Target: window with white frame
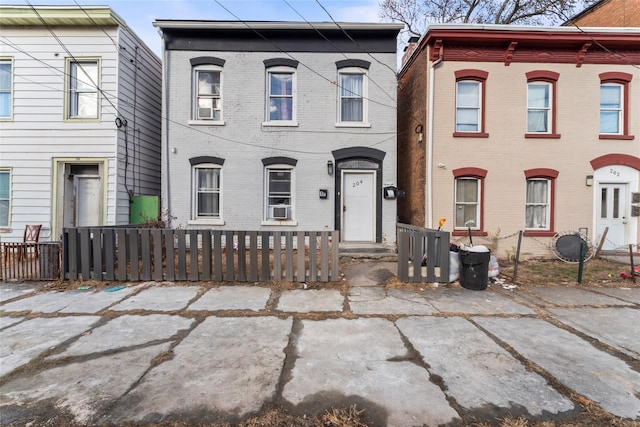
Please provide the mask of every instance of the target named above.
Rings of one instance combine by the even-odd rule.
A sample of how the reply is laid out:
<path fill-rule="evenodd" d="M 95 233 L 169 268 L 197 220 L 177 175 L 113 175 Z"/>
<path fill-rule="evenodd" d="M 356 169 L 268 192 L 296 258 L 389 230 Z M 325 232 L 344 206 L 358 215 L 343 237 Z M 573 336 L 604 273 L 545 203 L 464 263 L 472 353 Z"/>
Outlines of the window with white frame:
<path fill-rule="evenodd" d="M 526 180 L 525 223 L 525 228 L 529 230 L 550 230 L 550 193 L 551 189 L 550 180 L 541 178 L 535 178 Z"/>
<path fill-rule="evenodd" d="M 470 228 L 473 230 L 481 230 L 480 220 L 481 206 L 481 199 L 480 195 L 481 187 L 481 180 L 473 177 L 458 177 L 455 181 L 455 228 Z"/>
<path fill-rule="evenodd" d="M 194 109 L 195 115 L 195 120 L 216 121 L 222 121 L 222 72 L 218 69 L 211 69 L 210 66 L 205 68 L 198 68 L 194 70 L 195 92 L 195 105 Z"/>
<path fill-rule="evenodd" d="M 623 116 L 623 85 L 614 83 L 606 83 L 600 85 L 600 134 L 622 134 Z"/>
<path fill-rule="evenodd" d="M 221 217 L 221 174 L 222 170 L 219 165 L 211 164 L 198 164 L 193 167 L 193 186 L 194 190 L 193 195 L 193 219 L 216 219 Z"/>
<path fill-rule="evenodd" d="M 266 173 L 265 179 L 266 183 L 266 213 L 265 218 L 268 220 L 276 220 L 280 221 L 293 219 L 293 168 L 282 166 L 270 166 L 265 169 Z"/>
<path fill-rule="evenodd" d="M 11 59 L 0 58 L 0 120 L 5 119 L 12 119 L 13 91 L 13 64 Z"/>
<path fill-rule="evenodd" d="M 366 100 L 367 84 L 367 75 L 365 71 L 357 68 L 344 68 L 339 71 L 339 85 L 338 89 L 339 95 L 339 104 L 338 106 L 340 123 L 363 123 L 367 122 L 367 104 Z"/>
<path fill-rule="evenodd" d="M 99 60 L 68 60 L 67 89 L 67 119 L 97 119 L 99 114 L 99 93 L 98 89 L 100 84 L 99 77 Z"/>
<path fill-rule="evenodd" d="M 551 99 L 552 93 L 550 83 L 537 81 L 528 83 L 527 90 L 527 133 L 547 133 L 551 132 L 551 125 L 552 103 Z"/>
<path fill-rule="evenodd" d="M 11 173 L 10 169 L 2 168 L 4 169 L 0 169 L 0 228 L 9 228 L 10 224 L 11 193 Z"/>
<path fill-rule="evenodd" d="M 482 110 L 481 112 L 482 87 L 481 82 L 470 80 L 462 80 L 457 82 L 456 87 L 456 132 L 481 132 L 481 124 Z"/>
<path fill-rule="evenodd" d="M 268 88 L 267 101 L 267 122 L 295 122 L 295 110 L 296 106 L 295 99 L 295 73 L 293 69 L 282 67 L 275 67 L 267 70 L 267 84 Z"/>
<path fill-rule="evenodd" d="M 620 72 L 605 72 L 599 74 L 600 80 L 600 139 L 628 140 L 632 140 L 636 137 L 630 134 L 630 121 L 636 119 L 637 114 L 633 116 L 630 112 L 630 106 L 634 104 L 630 100 L 631 95 L 629 86 L 634 75 L 628 73 Z"/>

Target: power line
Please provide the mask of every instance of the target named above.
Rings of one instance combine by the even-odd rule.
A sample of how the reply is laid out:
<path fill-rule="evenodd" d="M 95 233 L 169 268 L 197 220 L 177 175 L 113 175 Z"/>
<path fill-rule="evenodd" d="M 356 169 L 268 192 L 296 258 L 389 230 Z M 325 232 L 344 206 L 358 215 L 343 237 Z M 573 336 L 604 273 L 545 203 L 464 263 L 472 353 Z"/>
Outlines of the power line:
<path fill-rule="evenodd" d="M 294 12 L 308 24 L 322 37 L 330 44 L 332 45 L 337 52 L 342 54 L 347 60 L 351 60 L 353 58 L 350 58 L 342 51 L 327 37 L 320 31 L 299 12 L 286 0 L 283 0 Z M 386 95 L 394 102 L 396 98 L 393 97 L 387 92 L 373 79 L 367 74 L 367 78 Z M 357 95 L 357 94 L 347 89 L 350 93 Z"/>
<path fill-rule="evenodd" d="M 300 61 L 288 52 L 285 51 L 281 48 L 274 42 L 263 35 L 254 28 L 250 26 L 247 22 L 241 19 L 218 0 L 214 0 L 218 5 L 234 17 L 238 21 L 244 25 L 253 32 L 264 40 L 272 45 L 281 53 L 286 55 L 292 59 L 296 61 L 304 67 L 324 80 L 338 87 L 343 88 L 338 83 L 326 77 L 301 61 Z M 371 99 L 372 98 L 363 97 L 363 99 L 366 99 L 376 104 L 390 108 L 396 110 L 396 106 L 389 105 L 382 102 Z M 394 73 L 395 76 L 395 70 Z"/>

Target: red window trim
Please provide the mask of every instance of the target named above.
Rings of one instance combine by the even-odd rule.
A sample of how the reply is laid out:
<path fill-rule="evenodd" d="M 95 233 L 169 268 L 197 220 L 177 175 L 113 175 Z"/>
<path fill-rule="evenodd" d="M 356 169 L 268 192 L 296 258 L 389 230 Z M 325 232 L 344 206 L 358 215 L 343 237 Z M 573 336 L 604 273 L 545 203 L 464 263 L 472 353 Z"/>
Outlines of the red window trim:
<path fill-rule="evenodd" d="M 537 178 L 546 179 L 550 181 L 550 198 L 549 221 L 549 230 L 524 230 L 523 235 L 529 237 L 551 237 L 556 234 L 555 229 L 555 181 L 559 174 L 559 171 L 547 168 L 536 168 L 525 170 L 524 173 L 526 180 Z"/>
<path fill-rule="evenodd" d="M 457 131 L 455 125 L 455 117 L 454 120 L 454 130 L 453 137 L 467 137 L 488 138 L 489 134 L 485 130 L 486 93 L 486 82 L 489 73 L 487 71 L 476 69 L 462 69 L 454 72 L 456 80 L 456 84 L 461 81 L 470 80 L 479 82 L 481 86 L 481 98 L 480 102 L 481 114 L 479 126 L 479 131 L 475 132 L 470 131 L 466 132 Z M 457 108 L 457 98 L 456 100 L 456 110 Z"/>
<path fill-rule="evenodd" d="M 633 76 L 631 74 L 620 72 L 607 72 L 599 74 L 600 84 L 613 83 L 622 85 L 623 91 L 623 119 L 622 134 L 599 134 L 599 139 L 608 140 L 632 140 L 636 137 L 629 134 L 629 84 L 631 81 Z"/>
<path fill-rule="evenodd" d="M 484 181 L 488 172 L 487 170 L 474 167 L 465 167 L 452 170 L 452 173 L 455 179 L 462 178 L 472 178 L 480 180 L 480 210 L 479 214 L 480 220 L 480 225 L 479 229 L 471 231 L 472 236 L 486 236 L 489 234 L 485 231 L 483 231 L 484 223 Z M 454 223 L 454 229 L 451 234 L 454 236 L 459 236 L 468 235 L 468 228 L 456 228 Z M 454 201 L 454 220 L 455 222 L 455 199 Z"/>
<path fill-rule="evenodd" d="M 545 82 L 550 84 L 552 89 L 551 97 L 552 95 L 551 110 L 551 132 L 547 133 L 533 133 L 525 132 L 525 138 L 561 139 L 561 134 L 557 133 L 557 129 L 556 125 L 557 119 L 557 104 L 556 100 L 557 96 L 557 82 L 559 78 L 559 73 L 547 70 L 533 70 L 525 74 L 527 80 L 527 84 L 534 82 Z"/>

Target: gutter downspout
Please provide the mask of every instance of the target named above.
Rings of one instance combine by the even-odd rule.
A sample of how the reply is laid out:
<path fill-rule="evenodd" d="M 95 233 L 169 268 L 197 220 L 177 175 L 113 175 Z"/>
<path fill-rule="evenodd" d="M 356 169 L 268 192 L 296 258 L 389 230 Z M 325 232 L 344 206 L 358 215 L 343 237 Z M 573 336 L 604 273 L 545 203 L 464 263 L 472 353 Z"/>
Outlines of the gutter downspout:
<path fill-rule="evenodd" d="M 427 159 L 427 207 L 428 213 L 427 224 L 427 228 L 433 229 L 433 184 L 432 180 L 433 174 L 433 141 L 434 109 L 434 99 L 435 71 L 436 67 L 441 63 L 443 59 L 442 54 L 431 64 L 431 68 L 429 76 L 429 83 L 428 106 L 429 111 L 428 122 L 428 136 Z"/>
<path fill-rule="evenodd" d="M 169 73 L 167 71 L 169 67 L 168 53 L 165 47 L 164 36 L 162 33 L 162 55 L 163 59 L 162 64 L 162 106 L 161 110 L 162 126 L 162 131 L 161 136 L 164 140 L 162 146 L 162 153 L 165 159 L 164 166 L 166 168 L 163 174 L 162 182 L 166 183 L 162 192 L 161 191 L 164 201 L 164 206 L 169 218 L 171 217 L 170 188 L 170 162 L 169 158 L 170 154 L 168 133 L 169 119 L 168 120 L 169 114 L 168 108 L 169 102 L 167 98 L 168 77 Z"/>

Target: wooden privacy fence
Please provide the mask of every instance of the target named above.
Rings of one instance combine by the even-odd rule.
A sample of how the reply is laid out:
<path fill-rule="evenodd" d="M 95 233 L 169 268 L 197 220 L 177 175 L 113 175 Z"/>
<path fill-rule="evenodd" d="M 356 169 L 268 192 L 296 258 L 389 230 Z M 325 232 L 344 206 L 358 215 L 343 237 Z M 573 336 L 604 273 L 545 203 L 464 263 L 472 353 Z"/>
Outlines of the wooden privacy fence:
<path fill-rule="evenodd" d="M 24 243 L 21 242 L 17 243 L 1 243 L 0 277 L 3 281 L 14 280 L 56 280 L 60 278 L 60 252 L 61 254 L 60 242 L 52 242 Z"/>
<path fill-rule="evenodd" d="M 403 282 L 432 282 L 449 283 L 449 256 L 450 236 L 448 232 L 434 230 L 398 223 L 397 228 L 398 263 L 398 279 Z"/>
<path fill-rule="evenodd" d="M 101 228 L 67 228 L 63 230 L 63 277 L 70 280 L 83 279 L 130 281 L 164 280 L 173 281 L 254 281 L 329 282 L 338 280 L 338 253 L 339 233 L 335 231 L 304 231 L 290 232 L 268 231 L 231 231 L 105 227 Z"/>

